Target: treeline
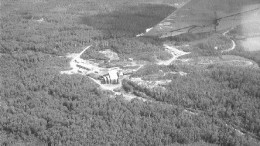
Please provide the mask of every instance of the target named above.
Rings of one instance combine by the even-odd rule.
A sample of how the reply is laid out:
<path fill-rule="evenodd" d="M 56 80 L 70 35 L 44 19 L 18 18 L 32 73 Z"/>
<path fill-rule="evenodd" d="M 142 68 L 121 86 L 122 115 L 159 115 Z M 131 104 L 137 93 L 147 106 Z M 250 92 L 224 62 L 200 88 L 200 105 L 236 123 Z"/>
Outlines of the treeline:
<path fill-rule="evenodd" d="M 146 65 L 141 68 L 132 74 L 131 77 L 140 77 L 144 78 L 152 75 L 157 75 L 161 76 L 158 78 L 164 78 L 166 79 L 163 74 L 165 73 L 165 74 L 173 72 L 177 72 L 179 71 L 181 67 L 176 65 L 165 66 L 154 64 L 149 64 L 147 65 Z"/>
<path fill-rule="evenodd" d="M 89 16 L 84 16 L 80 17 L 79 24 L 83 24 L 94 27 L 94 28 L 102 31 L 104 35 L 105 38 L 109 38 L 130 37 L 134 37 L 138 34 L 145 32 L 146 29 L 152 27 L 157 24 L 170 14 L 175 10 L 173 7 L 167 5 L 151 4 L 134 4 L 130 5 L 122 5 L 113 9 L 107 8 L 108 10 L 103 13 L 99 13 L 95 15 Z"/>
<path fill-rule="evenodd" d="M 240 137 L 234 134 L 234 130 L 226 128 L 223 123 L 217 125 L 212 122 L 208 116 L 194 116 L 183 113 L 183 107 L 166 106 L 154 103 L 146 103 L 138 100 L 126 101 L 119 96 L 114 99 L 110 99 L 97 88 L 91 80 L 86 77 L 78 75 L 69 76 L 65 75 L 61 75 L 39 67 L 40 62 L 29 65 L 24 64 L 22 59 L 10 59 L 9 56 L 2 56 L 0 60 L 7 65 L 1 64 L 1 72 L 2 80 L 0 93 L 1 97 L 1 105 L 6 105 L 0 107 L 1 113 L 0 123 L 1 135 L 1 144 L 6 145 L 104 145 L 167 145 L 195 143 L 198 145 L 206 145 L 205 143 L 228 145 L 237 145 L 249 143 L 246 139 Z M 9 68 L 12 64 L 12 75 Z"/>
<path fill-rule="evenodd" d="M 219 56 L 223 53 L 220 51 L 226 50 L 232 47 L 232 42 L 228 37 L 224 36 L 221 34 L 206 33 L 202 33 L 194 34 L 189 33 L 185 34 L 180 34 L 182 35 L 167 37 L 160 40 L 163 41 L 167 41 L 174 42 L 176 46 L 181 46 L 180 48 L 187 52 L 192 52 L 191 54 L 187 55 L 185 55 L 190 57 L 205 56 Z M 183 47 L 184 43 L 185 45 L 189 44 L 189 46 L 185 47 Z"/>
<path fill-rule="evenodd" d="M 259 23 L 258 22 L 254 22 L 254 23 L 243 24 L 243 25 L 238 26 L 230 31 L 229 34 L 229 35 L 233 37 L 233 38 L 236 42 L 237 47 L 233 50 L 229 52 L 225 52 L 225 54 L 231 55 L 235 55 L 247 58 L 248 59 L 255 61 L 258 65 L 259 67 L 260 65 L 260 51 L 251 51 L 253 52 L 247 51 L 247 49 L 243 47 L 241 40 L 240 42 L 241 37 L 246 37 L 244 38 L 251 36 L 257 36 L 257 32 L 258 34 L 260 31 L 259 26 L 258 28 Z M 246 27 L 242 26 L 245 25 Z"/>
<path fill-rule="evenodd" d="M 148 97 L 169 104 L 163 104 L 144 102 L 138 100 L 126 101 L 121 96 L 111 99 L 108 94 L 100 90 L 95 83 L 86 76 L 74 75 L 61 75 L 60 71 L 67 67 L 65 59 L 55 56 L 69 52 L 80 51 L 77 49 L 94 42 L 99 41 L 105 38 L 111 41 L 107 47 L 124 59 L 133 58 L 139 60 L 147 60 L 151 61 L 155 58 L 163 60 L 170 57 L 162 48 L 145 41 L 132 38 L 108 38 L 101 32 L 85 25 L 78 24 L 75 20 L 75 15 L 69 15 L 68 12 L 60 13 L 56 12 L 48 13 L 46 8 L 32 7 L 46 13 L 39 15 L 33 12 L 21 12 L 19 2 L 16 6 L 18 11 L 12 11 L 1 17 L 0 68 L 0 145 L 130 145 L 176 145 L 180 144 L 209 145 L 253 145 L 250 139 L 241 137 L 231 128 L 226 127 L 224 121 L 229 122 L 243 128 L 259 137 L 259 97 L 259 76 L 259 72 L 250 70 L 241 75 L 239 69 L 236 73 L 226 68 L 216 68 L 211 72 L 194 72 L 186 77 L 172 77 L 173 82 L 167 88 L 167 92 L 155 92 L 145 89 L 134 88 L 133 91 L 139 91 Z M 205 113 L 200 116 L 196 116 L 183 112 L 185 108 L 197 109 Z M 155 71 L 151 67 L 137 73 L 145 74 L 157 73 L 157 69 L 167 70 L 167 68 L 161 68 L 157 66 Z M 98 1 L 91 10 L 95 10 L 103 2 Z M 40 23 L 32 19 L 44 17 L 44 21 Z M 91 52 L 92 57 L 99 57 L 95 52 Z M 169 70 L 177 70 L 175 66 L 170 66 Z M 26 3 L 23 9 L 33 6 Z M 73 6 L 70 10 L 76 10 Z M 243 77 L 242 81 L 237 79 Z"/>
<path fill-rule="evenodd" d="M 40 23 L 33 19 L 28 19 L 27 15 L 31 17 L 31 13 L 17 13 L 18 14 L 13 14 L 13 13 L 1 18 L 1 53 L 8 53 L 16 51 L 23 51 L 30 50 L 36 52 L 41 52 L 49 54 L 60 55 L 64 54 L 68 52 L 72 52 L 85 45 L 94 42 L 92 38 L 101 34 L 96 31 L 90 27 L 79 25 L 74 24 L 64 18 L 60 20 L 59 19 L 61 16 L 53 14 L 52 16 L 49 14 L 45 14 L 44 20 L 44 21 Z M 57 22 L 51 21 L 56 20 Z"/>
<path fill-rule="evenodd" d="M 208 144 L 231 145 L 253 145 L 253 143 L 237 134 L 233 129 L 226 126 L 225 123 L 230 123 L 247 130 L 248 132 L 258 135 L 259 129 L 259 110 L 258 106 L 259 100 L 259 71 L 255 70 L 244 71 L 243 69 L 217 67 L 208 72 L 190 72 L 191 74 L 186 77 L 172 78 L 173 81 L 168 88 L 167 92 L 142 91 L 149 97 L 170 104 L 146 103 L 138 100 L 134 100 L 130 102 L 123 100 L 120 96 L 115 99 L 109 99 L 107 95 L 100 91 L 91 80 L 86 77 L 77 75 L 70 76 L 64 75 L 59 75 L 58 72 L 43 68 L 42 63 L 46 63 L 47 55 L 40 53 L 36 56 L 32 56 L 23 54 L 17 54 L 14 56 L 4 55 L 0 58 L 1 64 L 1 73 L 2 81 L 0 93 L 1 97 L 1 115 L 0 122 L 1 136 L 5 139 L 0 143 L 8 145 L 20 144 L 29 145 L 103 145 L 107 144 L 113 145 L 166 145 L 199 143 L 197 145 Z M 157 66 L 155 70 L 150 66 L 143 70 L 147 75 L 155 73 L 161 69 L 166 71 L 177 70 L 174 66 L 168 68 L 166 67 Z M 197 116 L 183 112 L 186 108 L 198 110 L 205 113 Z M 136 88 L 132 91 L 141 91 Z"/>
<path fill-rule="evenodd" d="M 128 60 L 129 58 L 133 58 L 135 60 L 140 60 L 144 61 L 155 62 L 157 59 L 162 60 L 166 60 L 171 58 L 172 56 L 171 54 L 166 51 L 165 50 L 162 46 L 159 46 L 155 44 L 151 44 L 148 42 L 143 42 L 143 41 L 136 38 L 131 38 L 125 37 L 127 38 L 117 38 L 107 39 L 105 44 L 101 42 L 97 47 L 96 45 L 94 50 L 99 51 L 97 50 L 102 50 L 109 49 L 118 54 L 119 58 L 125 60 L 123 59 Z"/>
<path fill-rule="evenodd" d="M 213 34 L 211 33 L 196 33 L 198 34 L 190 33 L 184 33 L 186 34 L 182 34 L 175 36 L 171 36 L 163 38 L 161 39 L 164 41 L 169 41 L 176 42 L 176 45 L 180 45 L 186 42 L 188 42 L 197 41 L 211 36 Z"/>
<path fill-rule="evenodd" d="M 134 100 L 130 102 L 126 101 L 119 96 L 115 99 L 108 98 L 108 95 L 98 89 L 95 84 L 87 77 L 76 75 L 69 76 L 65 75 L 60 75 L 57 71 L 45 68 L 48 57 L 41 52 L 36 56 L 26 56 L 25 54 L 7 55 L 1 56 L 0 61 L 1 69 L 0 73 L 2 78 L 0 94 L 1 98 L 1 116 L 0 121 L 1 137 L 5 138 L 1 140 L 1 144 L 10 145 L 20 144 L 21 145 L 104 145 L 108 144 L 113 145 L 163 145 L 186 144 L 197 143 L 197 145 L 208 144 L 233 145 L 251 144 L 250 141 L 235 134 L 234 129 L 225 127 L 225 123 L 218 120 L 220 113 L 232 122 L 237 109 L 233 109 L 232 102 L 239 103 L 241 97 L 243 101 L 242 105 L 246 104 L 247 110 L 246 118 L 248 122 L 247 126 L 254 124 L 254 129 L 257 129 L 257 120 L 251 121 L 253 114 L 257 114 L 256 105 L 257 101 L 246 100 L 242 97 L 230 96 L 221 97 L 229 92 L 228 90 L 221 95 L 222 90 L 218 91 L 214 96 L 219 98 L 219 102 L 215 100 L 214 104 L 207 105 L 207 103 L 212 103 L 209 99 L 213 99 L 212 95 L 214 91 L 218 90 L 220 85 L 208 79 L 197 78 L 198 75 L 188 78 L 176 79 L 176 84 L 172 83 L 169 88 L 170 92 L 160 98 L 165 98 L 164 102 L 170 105 L 154 103 L 146 103 L 138 100 Z M 211 107 L 217 108 L 219 106 L 221 107 L 215 115 L 213 119 L 207 114 L 196 116 L 183 112 L 184 108 L 188 107 L 205 111 L 212 111 Z M 158 95 L 152 97 L 152 93 L 148 96 L 153 98 L 160 97 L 158 92 L 154 92 Z M 216 73 L 211 77 L 215 79 Z M 170 100 L 175 98 L 176 102 Z M 224 110 L 221 105 L 227 108 Z M 190 101 L 195 101 L 194 104 Z"/>
<path fill-rule="evenodd" d="M 260 51 L 255 51 L 249 52 L 251 51 L 245 51 L 245 48 L 241 46 L 242 45 L 238 43 L 238 45 L 235 50 L 229 51 L 231 52 L 229 52 L 223 54 L 231 55 L 235 55 L 239 56 L 252 60 L 258 64 L 259 67 L 260 65 Z"/>
<path fill-rule="evenodd" d="M 259 101 L 260 81 L 259 70 L 249 69 L 246 70 L 242 68 L 226 67 L 221 66 L 219 67 L 214 67 L 209 70 L 203 71 L 197 71 L 195 70 L 184 77 L 180 76 L 171 77 L 172 81 L 167 88 L 167 91 L 164 90 L 152 89 L 137 85 L 133 82 L 129 81 L 123 84 L 126 91 L 132 92 L 146 98 L 179 106 L 184 108 L 191 109 L 202 112 L 207 115 L 210 115 L 217 119 L 230 123 L 254 135 L 258 138 L 260 137 L 259 120 L 260 110 L 258 105 Z"/>

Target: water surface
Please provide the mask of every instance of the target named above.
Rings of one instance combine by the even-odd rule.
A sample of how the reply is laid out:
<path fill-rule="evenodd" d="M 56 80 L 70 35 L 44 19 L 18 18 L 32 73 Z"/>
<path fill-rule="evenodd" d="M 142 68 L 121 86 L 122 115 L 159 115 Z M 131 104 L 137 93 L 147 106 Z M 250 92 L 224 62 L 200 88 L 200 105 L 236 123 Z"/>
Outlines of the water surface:
<path fill-rule="evenodd" d="M 249 38 L 245 40 L 242 41 L 242 45 L 245 49 L 247 51 L 260 51 L 260 37 L 252 37 L 254 38 Z"/>

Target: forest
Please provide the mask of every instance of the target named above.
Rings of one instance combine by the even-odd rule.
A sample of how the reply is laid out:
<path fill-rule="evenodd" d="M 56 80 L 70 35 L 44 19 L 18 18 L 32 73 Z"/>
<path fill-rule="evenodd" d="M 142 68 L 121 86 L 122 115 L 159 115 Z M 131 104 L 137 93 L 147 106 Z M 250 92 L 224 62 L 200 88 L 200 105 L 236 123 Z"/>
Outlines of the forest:
<path fill-rule="evenodd" d="M 37 1 L 13 0 L 1 0 L 0 31 L 1 35 L 0 46 L 0 144 L 8 146 L 17 145 L 27 146 L 99 145 L 144 145 L 155 146 L 162 145 L 215 146 L 219 145 L 228 146 L 255 146 L 259 145 L 260 137 L 260 70 L 227 66 L 219 66 L 215 65 L 204 68 L 195 66 L 183 65 L 158 66 L 153 64 L 156 59 L 165 60 L 171 56 L 161 47 L 161 40 L 150 38 L 137 38 L 132 36 L 141 30 L 135 30 L 134 34 L 124 31 L 107 32 L 80 22 L 81 18 L 101 16 L 92 14 L 102 14 L 107 11 L 111 11 L 130 2 L 119 0 L 75 0 L 41 0 Z M 68 68 L 68 60 L 62 56 L 72 52 L 79 52 L 82 47 L 94 44 L 96 50 L 103 50 L 108 48 L 118 53 L 120 58 L 125 59 L 131 57 L 137 60 L 143 60 L 151 63 L 131 76 L 134 77 L 143 77 L 161 71 L 182 71 L 187 72 L 188 76 L 167 76 L 172 80 L 164 92 L 141 87 L 127 80 L 123 80 L 123 88 L 127 91 L 140 95 L 155 102 L 144 102 L 138 99 L 127 101 L 121 95 L 111 98 L 92 81 L 89 77 L 80 75 L 70 75 L 59 74 L 61 70 Z M 251 53 L 239 48 L 229 53 L 251 59 L 260 64 L 258 56 L 259 52 Z M 90 51 L 86 58 L 108 59 Z M 163 11 L 163 15 L 156 16 L 156 22 L 171 11 L 167 6 L 167 12 Z M 189 114 L 184 111 L 188 109 L 198 114 Z M 204 51 L 205 56 L 217 53 Z M 231 126 L 243 132 L 242 136 Z M 141 0 L 135 0 L 131 3 L 143 2 Z M 145 16 L 152 14 L 145 11 Z M 38 22 L 42 17 L 44 22 Z M 158 11 L 157 5 L 154 9 Z"/>

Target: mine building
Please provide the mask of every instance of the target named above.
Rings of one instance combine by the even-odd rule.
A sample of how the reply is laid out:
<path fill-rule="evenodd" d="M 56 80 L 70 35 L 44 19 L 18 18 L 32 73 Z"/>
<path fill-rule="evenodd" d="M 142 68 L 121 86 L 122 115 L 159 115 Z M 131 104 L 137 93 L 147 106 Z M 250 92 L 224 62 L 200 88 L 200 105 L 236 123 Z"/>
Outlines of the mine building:
<path fill-rule="evenodd" d="M 100 79 L 102 84 L 119 84 L 119 80 L 122 76 L 122 72 L 116 70 L 112 70 L 110 71 L 106 74 L 101 76 L 99 79 Z"/>

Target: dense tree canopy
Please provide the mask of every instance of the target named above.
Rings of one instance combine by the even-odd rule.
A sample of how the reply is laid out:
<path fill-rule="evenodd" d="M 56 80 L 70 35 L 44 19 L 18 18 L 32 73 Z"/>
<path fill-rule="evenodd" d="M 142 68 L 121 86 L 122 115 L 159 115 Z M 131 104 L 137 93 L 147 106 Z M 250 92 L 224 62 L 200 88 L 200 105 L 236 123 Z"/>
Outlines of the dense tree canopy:
<path fill-rule="evenodd" d="M 77 2 L 70 0 L 58 1 L 60 0 L 40 1 L 9 0 L 1 2 L 0 29 L 1 34 L 0 47 L 0 145 L 7 145 L 135 145 L 179 145 L 183 144 L 192 145 L 257 145 L 255 141 L 260 137 L 260 77 L 259 70 L 253 69 L 217 66 L 213 66 L 206 68 L 201 68 L 194 66 L 183 66 L 173 65 L 167 66 L 149 65 L 136 72 L 133 77 L 147 76 L 163 71 L 186 71 L 188 76 L 166 76 L 173 81 L 161 91 L 141 87 L 132 82 L 125 80 L 122 85 L 126 92 L 132 92 L 154 102 L 146 102 L 136 99 L 129 101 L 118 95 L 111 99 L 109 94 L 102 90 L 90 79 L 86 76 L 78 75 L 62 75 L 59 71 L 68 69 L 68 60 L 63 56 L 67 53 L 79 52 L 79 48 L 92 44 L 95 51 L 91 50 L 85 57 L 95 57 L 101 60 L 106 58 L 96 52 L 101 50 L 110 49 L 118 54 L 120 58 L 125 59 L 131 58 L 153 62 L 157 59 L 165 60 L 172 56 L 153 38 L 135 38 L 129 36 L 121 38 L 114 35 L 110 36 L 92 26 L 78 23 L 78 18 L 83 15 L 92 16 L 98 13 L 114 10 L 116 6 L 126 4 L 119 0 L 107 0 L 105 5 L 103 0 L 77 0 Z M 249 53 L 247 58 L 253 57 L 257 62 L 257 57 Z M 109 42 L 106 46 L 102 45 L 103 40 Z M 239 134 L 233 127 L 241 131 L 245 134 Z M 242 50 L 233 53 L 243 54 Z M 44 21 L 39 21 L 42 17 Z"/>

